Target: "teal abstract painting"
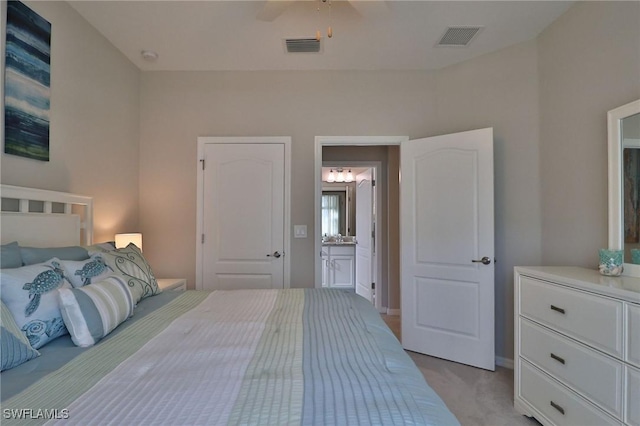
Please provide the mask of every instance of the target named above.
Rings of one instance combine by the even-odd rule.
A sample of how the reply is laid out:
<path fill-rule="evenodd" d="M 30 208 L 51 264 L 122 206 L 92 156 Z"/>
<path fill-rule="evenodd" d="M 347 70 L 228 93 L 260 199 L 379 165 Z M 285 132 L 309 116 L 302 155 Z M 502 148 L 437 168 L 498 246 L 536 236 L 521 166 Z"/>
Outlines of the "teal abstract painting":
<path fill-rule="evenodd" d="M 6 153 L 43 161 L 49 161 L 50 92 L 50 80 L 51 24 L 19 1 L 9 1 L 7 5 L 5 80 L 5 141 L 4 152 Z"/>

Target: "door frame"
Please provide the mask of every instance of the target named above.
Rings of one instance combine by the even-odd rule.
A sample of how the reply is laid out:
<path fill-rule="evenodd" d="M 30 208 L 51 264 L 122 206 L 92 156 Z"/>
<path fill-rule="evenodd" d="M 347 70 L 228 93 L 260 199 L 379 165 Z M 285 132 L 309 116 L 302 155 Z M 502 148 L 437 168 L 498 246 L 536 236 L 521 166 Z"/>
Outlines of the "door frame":
<path fill-rule="evenodd" d="M 320 212 L 321 206 L 322 184 L 322 150 L 323 146 L 378 146 L 399 145 L 404 141 L 409 141 L 409 136 L 315 136 L 314 163 L 314 184 L 315 188 L 314 201 L 314 228 L 316 231 L 321 230 L 321 217 Z M 322 239 L 321 232 L 314 232 L 314 252 L 315 282 L 314 287 L 319 288 L 322 286 L 322 264 L 320 254 L 322 250 Z M 381 186 L 378 185 L 376 190 L 377 206 L 376 216 L 380 219 L 381 213 Z M 381 256 L 376 251 L 376 267 L 378 280 L 380 280 L 382 267 Z M 362 161 L 360 162 L 344 162 L 355 166 L 372 164 L 371 168 L 376 166 L 376 161 Z M 382 310 L 380 292 L 377 288 L 376 307 L 380 313 Z M 380 241 L 380 227 L 377 223 L 376 230 L 376 241 Z M 378 167 L 376 171 L 377 176 L 379 176 L 381 167 Z M 387 293 L 389 288 L 384 288 Z M 338 166 L 338 162 L 331 162 L 337 164 Z"/>
<path fill-rule="evenodd" d="M 202 238 L 204 226 L 203 222 L 204 194 L 204 149 L 206 144 L 284 144 L 284 216 L 283 220 L 284 232 L 284 241 L 283 284 L 284 288 L 290 288 L 290 269 L 291 261 L 290 257 L 291 211 L 291 152 L 292 138 L 287 136 L 263 137 L 248 136 L 244 137 L 224 137 L 202 136 L 197 138 L 197 185 L 196 234 L 195 242 L 196 246 L 196 279 L 195 288 L 200 291 L 203 287 L 203 261 Z"/>

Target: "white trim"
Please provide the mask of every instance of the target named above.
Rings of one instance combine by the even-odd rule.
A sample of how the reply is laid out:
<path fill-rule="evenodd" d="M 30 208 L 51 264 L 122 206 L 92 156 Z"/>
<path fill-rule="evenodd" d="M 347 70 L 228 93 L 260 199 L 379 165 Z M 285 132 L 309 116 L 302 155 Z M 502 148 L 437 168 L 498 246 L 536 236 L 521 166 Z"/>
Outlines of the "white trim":
<path fill-rule="evenodd" d="M 0 197 L 19 200 L 19 213 L 29 214 L 28 207 L 30 201 L 37 201 L 44 202 L 44 212 L 35 214 L 50 215 L 71 215 L 73 205 L 81 206 L 83 209 L 83 217 L 80 226 L 84 231 L 83 239 L 79 242 L 84 245 L 91 245 L 93 241 L 93 198 L 91 197 L 77 194 L 17 186 L 2 184 L 0 187 Z M 64 204 L 64 213 L 51 213 L 51 203 L 57 203 Z"/>
<path fill-rule="evenodd" d="M 322 249 L 321 232 L 321 218 L 320 213 L 321 205 L 322 183 L 322 146 L 376 146 L 399 145 L 403 142 L 409 140 L 409 136 L 315 136 L 314 159 L 314 184 L 315 188 L 314 197 L 314 230 L 315 228 L 314 237 L 315 241 L 314 248 L 314 252 L 315 280 L 314 287 L 319 288 L 322 286 L 322 266 L 320 254 Z M 381 210 L 380 202 L 381 198 L 381 186 L 378 186 L 376 193 L 378 200 L 378 218 Z M 381 307 L 381 296 L 376 297 L 376 306 L 380 311 Z M 376 235 L 377 241 L 380 241 L 380 226 L 376 226 Z M 379 278 L 381 275 L 381 262 L 378 262 Z M 357 165 L 356 162 L 349 162 L 350 164 Z M 370 164 L 376 162 L 367 162 Z M 339 162 L 331 162 L 337 164 Z"/>
<path fill-rule="evenodd" d="M 622 204 L 623 200 L 622 191 L 622 165 L 621 120 L 624 118 L 635 114 L 640 113 L 640 99 L 632 102 L 612 110 L 607 113 L 608 126 L 608 186 L 609 240 L 609 249 L 619 250 L 623 248 L 623 211 Z M 629 263 L 624 263 L 624 270 L 623 275 L 640 277 L 640 265 L 636 265 Z"/>
<path fill-rule="evenodd" d="M 196 223 L 196 281 L 195 288 L 199 290 L 203 289 L 202 262 L 202 249 L 201 236 L 203 233 L 203 195 L 204 187 L 203 183 L 204 173 L 200 160 L 204 160 L 204 152 L 205 144 L 221 144 L 234 143 L 238 144 L 243 143 L 258 144 L 262 143 L 269 144 L 283 144 L 285 153 L 284 166 L 284 272 L 283 281 L 284 279 L 284 288 L 290 288 L 291 250 L 290 251 L 291 223 L 291 154 L 292 138 L 288 136 L 279 136 L 275 137 L 198 137 L 197 162 L 197 200 Z"/>
<path fill-rule="evenodd" d="M 386 310 L 386 314 L 392 316 L 401 316 L 401 309 L 397 309 L 387 308 Z"/>
<path fill-rule="evenodd" d="M 495 356 L 495 365 L 498 366 L 512 370 L 514 369 L 514 360 L 512 359 L 499 356 Z"/>

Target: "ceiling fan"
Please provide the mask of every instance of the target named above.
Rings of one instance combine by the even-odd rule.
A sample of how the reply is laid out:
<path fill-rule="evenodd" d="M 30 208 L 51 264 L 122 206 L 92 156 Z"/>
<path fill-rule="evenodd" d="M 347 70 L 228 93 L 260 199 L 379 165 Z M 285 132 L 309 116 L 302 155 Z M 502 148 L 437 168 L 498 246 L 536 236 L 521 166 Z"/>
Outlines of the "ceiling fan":
<path fill-rule="evenodd" d="M 363 14 L 364 3 L 371 3 L 371 0 L 290 0 L 266 0 L 264 5 L 256 17 L 258 20 L 270 22 L 275 20 L 289 8 L 297 3 L 309 3 L 318 4 L 318 6 L 327 7 L 328 3 L 333 8 L 335 12 L 344 15 L 353 15 L 361 18 Z M 372 2 L 380 3 L 384 3 L 386 0 L 375 0 Z"/>

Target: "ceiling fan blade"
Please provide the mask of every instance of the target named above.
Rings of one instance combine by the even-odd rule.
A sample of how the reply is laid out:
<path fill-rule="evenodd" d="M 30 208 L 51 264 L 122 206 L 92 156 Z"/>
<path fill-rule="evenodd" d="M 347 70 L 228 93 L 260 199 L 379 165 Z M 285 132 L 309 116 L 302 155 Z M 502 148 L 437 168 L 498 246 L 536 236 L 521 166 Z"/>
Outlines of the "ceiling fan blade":
<path fill-rule="evenodd" d="M 282 14 L 295 0 L 267 0 L 261 11 L 260 11 L 256 17 L 258 20 L 270 22 L 274 20 Z"/>

